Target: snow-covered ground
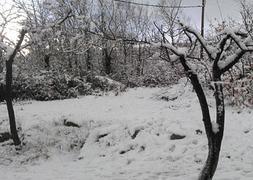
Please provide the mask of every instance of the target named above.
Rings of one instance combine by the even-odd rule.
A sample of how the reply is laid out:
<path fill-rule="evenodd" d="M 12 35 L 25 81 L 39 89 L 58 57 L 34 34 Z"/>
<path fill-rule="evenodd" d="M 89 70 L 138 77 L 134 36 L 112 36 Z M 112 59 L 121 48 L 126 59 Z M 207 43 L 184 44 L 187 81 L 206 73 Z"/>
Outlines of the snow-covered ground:
<path fill-rule="evenodd" d="M 168 88 L 144 88 L 130 89 L 117 96 L 104 96 L 98 97 L 90 96 L 66 100 L 46 102 L 19 102 L 15 104 L 17 120 L 22 129 L 20 133 L 25 144 L 20 152 L 16 152 L 10 141 L 5 142 L 0 144 L 0 179 L 7 180 L 116 180 L 196 180 L 207 155 L 207 142 L 202 123 L 199 105 L 196 97 L 189 84 L 182 83 Z M 239 110 L 227 106 L 225 131 L 220 160 L 214 179 L 219 180 L 253 180 L 253 120 L 252 115 L 253 111 L 249 109 Z M 8 131 L 8 119 L 5 105 L 3 103 L 0 107 L 0 132 Z M 80 128 L 65 126 L 64 121 L 73 122 L 81 126 Z M 185 136 L 183 139 L 171 140 L 170 137 L 173 133 Z M 210 109 L 214 113 L 213 97 L 209 92 Z"/>

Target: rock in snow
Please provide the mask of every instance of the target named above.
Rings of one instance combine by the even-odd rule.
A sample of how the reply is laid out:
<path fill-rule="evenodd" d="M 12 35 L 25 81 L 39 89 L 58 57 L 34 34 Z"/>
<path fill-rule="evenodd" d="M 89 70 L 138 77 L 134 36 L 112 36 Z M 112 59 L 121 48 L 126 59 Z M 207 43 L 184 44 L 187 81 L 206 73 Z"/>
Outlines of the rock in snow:
<path fill-rule="evenodd" d="M 175 134 L 173 133 L 170 137 L 171 140 L 176 140 L 185 138 L 187 136 L 183 135 Z"/>

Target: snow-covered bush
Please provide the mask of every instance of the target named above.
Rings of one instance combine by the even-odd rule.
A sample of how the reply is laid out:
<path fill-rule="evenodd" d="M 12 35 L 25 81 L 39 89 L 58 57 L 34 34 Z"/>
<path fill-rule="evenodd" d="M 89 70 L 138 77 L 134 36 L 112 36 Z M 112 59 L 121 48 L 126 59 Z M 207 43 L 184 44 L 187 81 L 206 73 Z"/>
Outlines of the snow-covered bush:
<path fill-rule="evenodd" d="M 85 77 L 87 76 L 82 77 L 71 75 L 64 73 L 56 71 L 39 71 L 38 73 L 34 73 L 28 76 L 27 73 L 21 73 L 16 77 L 14 78 L 13 89 L 13 98 L 21 100 L 31 99 L 43 101 L 63 99 L 71 98 L 75 98 L 79 95 L 90 95 L 92 94 L 97 95 L 97 94 L 101 95 L 101 93 L 111 91 L 117 94 L 125 90 L 126 86 L 123 84 L 107 77 L 103 76 L 92 76 Z"/>
<path fill-rule="evenodd" d="M 253 66 L 245 66 L 243 72 L 244 70 L 244 75 L 241 74 L 239 69 L 234 69 L 231 71 L 232 73 L 227 75 L 225 81 L 224 86 L 224 90 L 225 96 L 228 101 L 231 105 L 234 105 L 240 107 L 245 107 L 245 106 L 249 107 L 253 107 Z"/>
<path fill-rule="evenodd" d="M 224 88 L 224 92 L 225 98 L 230 105 L 238 107 L 253 107 L 253 85 L 252 87 L 253 81 L 253 58 L 252 54 L 245 54 L 229 71 L 225 73 L 223 77 L 222 82 Z M 217 21 L 211 23 L 209 32 L 208 36 L 208 40 L 210 44 L 215 44 L 215 42 L 220 40 L 217 35 L 228 30 L 228 27 L 233 27 L 233 29 L 236 29 L 242 33 L 242 34 L 248 31 L 246 27 L 249 25 L 245 24 L 243 25 L 233 20 L 223 21 L 221 24 Z M 234 55 L 238 46 L 236 42 L 232 41 L 230 43 L 230 47 L 226 49 L 226 52 L 222 54 L 224 58 Z M 243 16 L 247 16 L 251 13 L 245 12 L 246 5 L 241 12 Z M 213 82 L 208 77 L 206 83 L 210 85 Z M 205 63 L 210 67 L 210 62 L 206 61 Z"/>
<path fill-rule="evenodd" d="M 151 59 L 153 60 L 148 60 L 143 70 L 143 74 L 138 76 L 134 70 L 130 66 L 126 66 L 127 70 L 123 70 L 115 76 L 114 75 L 114 79 L 116 79 L 129 87 L 142 87 L 140 86 L 147 87 L 162 87 L 169 86 L 169 85 L 177 83 L 180 78 L 184 77 L 184 74 L 179 65 L 176 65 L 172 66 L 169 64 L 160 59 Z"/>
<path fill-rule="evenodd" d="M 61 74 L 56 71 L 41 71 L 33 75 L 21 75 L 14 79 L 13 92 L 13 97 L 16 99 L 32 99 L 44 101 L 51 100 L 71 98 L 75 98 L 78 94 L 85 95 L 90 94 L 90 84 L 86 83 L 80 79 Z"/>
<path fill-rule="evenodd" d="M 97 90 L 106 92 L 108 91 L 121 92 L 125 90 L 126 88 L 127 87 L 123 84 L 108 77 L 104 76 L 88 76 L 87 79 L 88 82 L 92 84 L 91 85 L 92 89 L 96 91 Z"/>

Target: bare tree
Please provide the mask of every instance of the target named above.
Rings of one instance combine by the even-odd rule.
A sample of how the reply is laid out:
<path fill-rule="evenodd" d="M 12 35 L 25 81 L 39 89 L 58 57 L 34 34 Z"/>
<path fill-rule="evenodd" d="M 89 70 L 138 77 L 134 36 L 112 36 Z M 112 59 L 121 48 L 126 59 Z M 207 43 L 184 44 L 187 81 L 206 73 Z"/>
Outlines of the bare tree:
<path fill-rule="evenodd" d="M 13 49 L 3 43 L 0 43 L 0 48 L 4 50 L 6 53 L 6 77 L 5 81 L 4 98 L 6 102 L 9 118 L 10 129 L 12 138 L 15 146 L 17 146 L 21 144 L 21 142 L 19 138 L 17 130 L 16 125 L 15 115 L 12 102 L 12 76 L 13 78 L 12 71 L 12 66 L 15 58 L 17 54 L 20 49 L 22 43 L 27 32 L 26 30 L 21 30 L 19 39 L 17 43 Z"/>
<path fill-rule="evenodd" d="M 9 7 L 11 8 L 6 8 L 4 4 L 7 2 L 3 2 L 1 3 L 0 4 L 0 36 L 0 43 L 4 43 L 2 42 L 7 41 L 10 43 L 12 43 L 10 39 L 8 39 L 5 35 L 7 27 L 17 18 L 17 15 L 13 12 L 14 10 L 14 6 Z M 3 63 L 4 65 L 3 58 L 3 53 L 1 49 L 0 51 L 0 74 L 3 70 Z"/>
<path fill-rule="evenodd" d="M 200 106 L 202 111 L 202 118 L 204 125 L 208 141 L 208 156 L 206 162 L 200 175 L 198 180 L 211 180 L 216 170 L 218 163 L 221 145 L 224 131 L 225 113 L 224 99 L 223 90 L 222 75 L 235 65 L 242 57 L 245 53 L 253 51 L 253 49 L 250 45 L 252 42 L 252 38 L 246 34 L 239 32 L 226 29 L 220 34 L 220 41 L 215 44 L 211 45 L 196 31 L 192 28 L 180 23 L 185 35 L 188 39 L 188 44 L 185 44 L 186 50 L 181 49 L 168 43 L 164 43 L 162 42 L 161 46 L 171 52 L 168 54 L 167 59 L 169 62 L 177 60 L 181 63 L 187 76 L 191 81 L 199 101 Z M 193 56 L 198 53 L 195 52 L 196 41 L 198 41 L 204 49 L 206 53 L 209 60 L 212 61 L 211 70 L 212 71 L 211 78 L 213 86 L 216 105 L 216 121 L 211 121 L 209 109 L 205 93 L 202 86 L 198 76 L 195 70 L 193 65 L 192 67 L 192 61 L 197 61 L 198 65 L 199 64 L 203 63 L 198 57 Z M 226 56 L 226 51 L 228 51 L 228 46 L 232 46 L 231 45 L 230 41 L 234 41 L 237 46 L 233 54 L 229 56 Z M 163 38 L 166 38 L 164 34 L 162 33 Z M 156 43 L 156 47 L 161 45 Z"/>
<path fill-rule="evenodd" d="M 164 21 L 162 29 L 169 37 L 169 39 L 172 45 L 175 45 L 177 40 L 179 40 L 179 34 L 182 32 L 180 27 L 177 22 L 179 18 L 182 14 L 182 10 L 179 8 L 177 8 L 181 5 L 182 1 L 182 0 L 177 1 L 175 0 L 170 0 L 168 1 L 164 0 L 160 0 L 160 4 L 162 5 L 160 9 L 160 11 L 162 15 L 162 20 Z M 174 8 L 167 8 L 165 7 L 169 5 L 173 7 Z"/>

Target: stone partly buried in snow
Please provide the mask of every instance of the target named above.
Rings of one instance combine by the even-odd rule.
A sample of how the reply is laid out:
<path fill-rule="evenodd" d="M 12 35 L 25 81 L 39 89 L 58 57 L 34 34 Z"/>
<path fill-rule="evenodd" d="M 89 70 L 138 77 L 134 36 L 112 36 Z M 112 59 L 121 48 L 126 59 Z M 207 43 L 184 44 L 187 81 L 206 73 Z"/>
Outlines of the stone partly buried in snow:
<path fill-rule="evenodd" d="M 66 119 L 63 120 L 63 125 L 69 127 L 75 127 L 80 128 L 80 125 L 77 124 L 73 122 L 69 121 Z"/>
<path fill-rule="evenodd" d="M 181 135 L 173 133 L 170 137 L 170 140 L 175 140 L 182 139 L 186 137 L 185 135 Z"/>
<path fill-rule="evenodd" d="M 169 101 L 173 101 L 177 99 L 179 97 L 177 96 L 170 96 L 172 97 L 166 96 L 161 96 L 161 100 Z"/>

